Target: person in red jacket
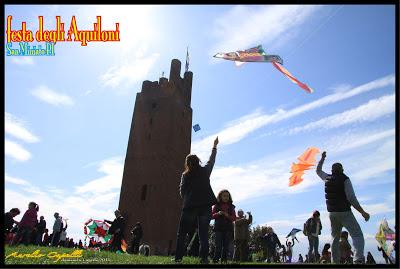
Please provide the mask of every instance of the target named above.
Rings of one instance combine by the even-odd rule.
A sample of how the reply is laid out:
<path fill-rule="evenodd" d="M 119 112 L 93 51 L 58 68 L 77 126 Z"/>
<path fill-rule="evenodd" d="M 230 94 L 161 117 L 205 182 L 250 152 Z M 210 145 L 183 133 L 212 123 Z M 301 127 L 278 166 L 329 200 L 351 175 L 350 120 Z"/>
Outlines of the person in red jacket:
<path fill-rule="evenodd" d="M 236 219 L 235 207 L 233 203 L 231 195 L 228 190 L 221 190 L 217 197 L 217 203 L 213 206 L 212 213 L 212 217 L 215 221 L 214 225 L 215 239 L 215 247 L 216 245 L 215 254 L 213 260 L 214 263 L 218 263 L 221 258 L 221 262 L 227 262 L 227 255 L 229 246 L 233 239 L 233 223 Z"/>
<path fill-rule="evenodd" d="M 30 242 L 31 235 L 33 230 L 36 226 L 38 222 L 37 217 L 37 213 L 39 210 L 39 205 L 34 202 L 30 202 L 28 206 L 28 209 L 24 214 L 18 226 L 18 230 L 13 240 L 11 245 L 17 245 L 21 242 L 20 241 L 26 245 L 28 245 Z"/>

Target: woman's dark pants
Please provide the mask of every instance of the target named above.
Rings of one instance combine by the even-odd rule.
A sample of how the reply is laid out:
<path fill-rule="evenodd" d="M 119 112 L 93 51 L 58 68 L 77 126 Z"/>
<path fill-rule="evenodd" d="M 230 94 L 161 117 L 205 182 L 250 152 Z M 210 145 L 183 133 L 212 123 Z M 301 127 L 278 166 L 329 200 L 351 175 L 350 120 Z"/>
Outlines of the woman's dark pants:
<path fill-rule="evenodd" d="M 218 262 L 221 257 L 221 262 L 226 262 L 227 260 L 227 255 L 230 243 L 231 243 L 232 239 L 232 231 L 215 231 L 215 243 L 216 247 L 215 254 L 213 260 L 214 262 Z"/>
<path fill-rule="evenodd" d="M 209 205 L 205 206 L 192 208 L 187 208 L 182 210 L 177 236 L 176 249 L 175 260 L 181 260 L 185 252 L 185 243 L 186 235 L 193 230 L 193 227 L 197 221 L 199 234 L 200 248 L 200 256 L 202 260 L 206 260 L 208 256 L 209 247 L 208 238 L 208 233 L 209 225 L 211 218 L 211 207 Z"/>

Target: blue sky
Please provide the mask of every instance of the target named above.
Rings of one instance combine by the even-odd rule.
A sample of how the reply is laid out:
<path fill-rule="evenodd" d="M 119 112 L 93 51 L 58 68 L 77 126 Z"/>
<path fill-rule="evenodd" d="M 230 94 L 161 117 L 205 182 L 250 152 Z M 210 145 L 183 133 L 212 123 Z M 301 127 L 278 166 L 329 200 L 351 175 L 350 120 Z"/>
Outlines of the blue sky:
<path fill-rule="evenodd" d="M 192 98 L 193 124 L 199 124 L 203 130 L 192 134 L 192 152 L 197 154 L 205 161 L 209 155 L 213 139 L 219 134 L 220 147 L 211 180 L 215 194 L 222 188 L 229 189 L 238 208 L 253 212 L 255 224 L 271 225 L 282 240 L 293 227 L 300 228 L 314 209 L 322 211 L 323 228 L 320 245 L 330 240 L 330 226 L 324 201 L 323 184 L 312 170 L 307 172 L 301 184 L 291 188 L 287 187 L 290 165 L 306 149 L 312 145 L 328 152 L 324 169 L 329 172 L 331 163 L 341 161 L 361 203 L 371 217 L 367 223 L 355 212 L 366 237 L 366 248 L 379 260 L 374 237 L 380 220 L 385 217 L 393 228 L 395 219 L 395 7 L 390 5 L 270 6 L 47 6 L 20 6 L 6 6 L 4 14 L 13 16 L 13 28 L 18 29 L 25 20 L 29 29 L 37 30 L 37 16 L 43 15 L 46 27 L 53 29 L 58 14 L 68 27 L 72 15 L 76 15 L 78 27 L 89 30 L 97 15 L 102 15 L 103 28 L 114 29 L 116 21 L 120 23 L 121 42 L 90 43 L 85 48 L 74 42 L 56 43 L 54 57 L 5 57 L 5 210 L 17 206 L 24 211 L 31 200 L 38 202 L 49 226 L 53 221 L 52 214 L 56 211 L 70 220 L 69 236 L 83 239 L 83 223 L 89 218 L 111 218 L 118 203 L 124 161 L 135 98 L 143 80 L 158 80 L 163 70 L 168 76 L 171 59 L 178 58 L 184 64 L 187 45 L 190 53 L 190 70 L 194 72 Z M 232 62 L 212 58 L 212 54 L 249 48 L 261 44 L 268 53 L 281 55 L 286 68 L 301 81 L 313 88 L 316 92 L 308 94 L 287 79 L 269 63 L 249 63 L 237 68 Z M 300 244 L 294 248 L 295 261 L 300 252 L 306 254 L 307 240 L 300 234 Z"/>

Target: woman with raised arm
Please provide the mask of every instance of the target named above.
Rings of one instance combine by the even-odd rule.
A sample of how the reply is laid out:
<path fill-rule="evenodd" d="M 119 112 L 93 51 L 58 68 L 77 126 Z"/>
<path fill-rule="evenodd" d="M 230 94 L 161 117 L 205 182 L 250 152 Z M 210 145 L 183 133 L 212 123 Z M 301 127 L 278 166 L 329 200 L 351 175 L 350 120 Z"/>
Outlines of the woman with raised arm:
<path fill-rule="evenodd" d="M 181 263 L 185 250 L 185 239 L 187 234 L 193 227 L 196 222 L 198 224 L 198 228 L 200 243 L 200 253 L 201 263 L 209 263 L 208 258 L 209 245 L 208 240 L 208 229 L 212 214 L 212 207 L 216 202 L 216 198 L 210 184 L 210 177 L 215 161 L 217 151 L 218 137 L 217 137 L 214 142 L 211 155 L 207 163 L 203 168 L 200 164 L 200 159 L 195 155 L 190 154 L 186 157 L 185 164 L 185 170 L 182 175 L 179 188 L 181 196 L 183 200 L 183 205 L 177 236 L 176 249 L 174 261 L 177 263 Z"/>

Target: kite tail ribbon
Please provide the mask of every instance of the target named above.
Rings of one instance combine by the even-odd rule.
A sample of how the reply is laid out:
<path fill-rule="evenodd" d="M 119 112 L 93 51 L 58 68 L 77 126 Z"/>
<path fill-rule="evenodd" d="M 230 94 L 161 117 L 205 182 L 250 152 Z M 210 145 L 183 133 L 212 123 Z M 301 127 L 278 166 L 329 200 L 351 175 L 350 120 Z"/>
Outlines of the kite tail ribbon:
<path fill-rule="evenodd" d="M 281 72 L 293 82 L 306 91 L 306 92 L 311 93 L 314 91 L 313 89 L 309 87 L 305 84 L 296 79 L 291 73 L 278 63 L 274 61 L 272 63 L 276 69 L 277 69 Z"/>

